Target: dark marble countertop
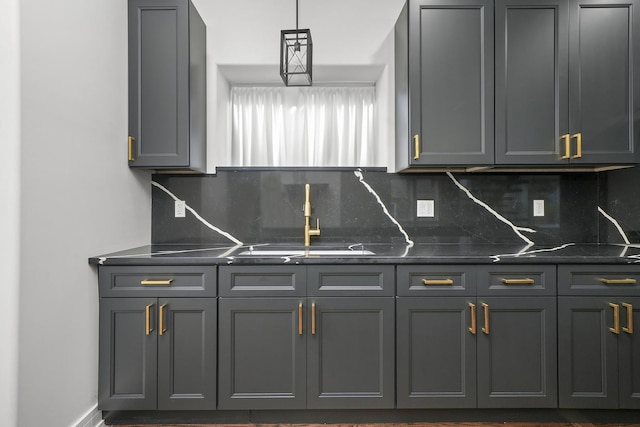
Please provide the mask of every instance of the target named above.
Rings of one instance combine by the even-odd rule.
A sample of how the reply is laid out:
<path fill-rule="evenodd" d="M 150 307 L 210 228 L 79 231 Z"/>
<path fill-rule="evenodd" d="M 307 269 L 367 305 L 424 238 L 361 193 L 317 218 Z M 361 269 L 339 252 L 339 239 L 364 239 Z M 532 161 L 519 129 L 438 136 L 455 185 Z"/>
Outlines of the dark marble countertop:
<path fill-rule="evenodd" d="M 553 247 L 488 244 L 418 244 L 411 246 L 404 244 L 346 244 L 317 245 L 306 248 L 294 245 L 272 244 L 236 245 L 149 245 L 89 258 L 90 263 L 96 265 L 185 265 L 272 264 L 482 264 L 500 263 L 521 264 L 629 264 L 640 263 L 640 245 L 606 244 L 577 244 L 569 243 Z"/>

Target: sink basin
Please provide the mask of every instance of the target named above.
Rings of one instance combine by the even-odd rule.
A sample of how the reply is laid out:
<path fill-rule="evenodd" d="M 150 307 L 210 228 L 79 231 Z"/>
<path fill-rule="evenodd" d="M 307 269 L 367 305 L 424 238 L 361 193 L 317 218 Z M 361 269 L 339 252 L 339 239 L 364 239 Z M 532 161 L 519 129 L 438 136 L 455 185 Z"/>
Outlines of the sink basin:
<path fill-rule="evenodd" d="M 268 257 L 284 257 L 307 256 L 325 256 L 329 257 L 362 256 L 375 255 L 375 253 L 368 250 L 360 249 L 316 249 L 312 248 L 308 249 L 293 249 L 289 250 L 280 248 L 269 249 L 265 248 L 244 251 L 237 254 L 239 256 Z"/>

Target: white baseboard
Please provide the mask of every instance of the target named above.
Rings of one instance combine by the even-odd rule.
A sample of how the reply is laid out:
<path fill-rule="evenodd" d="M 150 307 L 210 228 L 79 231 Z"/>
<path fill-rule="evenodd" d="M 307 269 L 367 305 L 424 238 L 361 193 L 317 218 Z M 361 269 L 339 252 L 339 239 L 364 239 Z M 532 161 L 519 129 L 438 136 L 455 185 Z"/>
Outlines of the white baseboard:
<path fill-rule="evenodd" d="M 98 410 L 96 405 L 85 414 L 80 420 L 70 426 L 73 427 L 101 427 L 105 426 L 105 425 L 102 419 L 102 413 Z"/>

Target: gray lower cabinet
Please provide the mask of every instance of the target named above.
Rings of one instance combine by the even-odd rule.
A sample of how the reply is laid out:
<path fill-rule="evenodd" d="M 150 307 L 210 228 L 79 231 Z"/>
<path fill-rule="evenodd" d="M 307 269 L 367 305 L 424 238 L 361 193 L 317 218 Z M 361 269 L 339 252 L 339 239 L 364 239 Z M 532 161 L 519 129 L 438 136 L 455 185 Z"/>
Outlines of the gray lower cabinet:
<path fill-rule="evenodd" d="M 206 167 L 206 26 L 190 0 L 129 0 L 128 12 L 129 52 L 129 125 L 128 158 L 130 167 L 158 170 L 181 170 L 204 171 Z"/>
<path fill-rule="evenodd" d="M 558 305 L 559 327 L 559 377 L 560 407 L 565 408 L 614 409 L 640 409 L 640 338 L 634 328 L 640 321 L 640 269 L 635 266 L 560 266 L 559 273 L 561 294 Z"/>
<path fill-rule="evenodd" d="M 291 266 L 256 266 L 236 267 L 220 267 L 219 336 L 219 372 L 218 409 L 337 409 L 394 408 L 394 343 L 395 306 L 393 295 L 393 266 Z M 277 297 L 265 297 L 266 293 Z"/>
<path fill-rule="evenodd" d="M 397 335 L 397 403 L 399 408 L 557 408 L 555 266 L 504 266 L 500 268 L 480 266 L 398 266 Z"/>
<path fill-rule="evenodd" d="M 216 407 L 217 320 L 216 267 L 152 266 L 99 266 L 99 373 L 98 408 L 105 411 L 126 410 L 209 410 Z"/>
<path fill-rule="evenodd" d="M 308 299 L 311 304 L 311 323 L 310 332 L 307 336 L 307 408 L 316 409 L 393 408 L 395 404 L 394 399 L 394 340 L 395 310 L 393 297 L 324 297 Z"/>
<path fill-rule="evenodd" d="M 220 298 L 219 305 L 219 391 L 219 408 L 224 409 L 304 409 L 306 405 L 306 340 L 304 320 L 300 315 L 300 311 L 304 312 L 303 300 L 294 298 Z"/>
<path fill-rule="evenodd" d="M 475 408 L 477 398 L 476 375 L 476 336 L 470 332 L 471 318 L 470 304 L 475 303 L 475 298 L 455 297 L 439 297 L 398 297 L 397 302 L 397 404 L 398 408 Z"/>
<path fill-rule="evenodd" d="M 100 410 L 157 409 L 167 410 L 176 409 L 216 409 L 216 298 L 102 298 L 100 305 L 100 349 L 99 406 Z"/>
<path fill-rule="evenodd" d="M 478 307 L 481 312 L 478 317 L 477 348 L 478 408 L 557 408 L 557 384 L 556 297 L 527 297 L 478 297 Z"/>

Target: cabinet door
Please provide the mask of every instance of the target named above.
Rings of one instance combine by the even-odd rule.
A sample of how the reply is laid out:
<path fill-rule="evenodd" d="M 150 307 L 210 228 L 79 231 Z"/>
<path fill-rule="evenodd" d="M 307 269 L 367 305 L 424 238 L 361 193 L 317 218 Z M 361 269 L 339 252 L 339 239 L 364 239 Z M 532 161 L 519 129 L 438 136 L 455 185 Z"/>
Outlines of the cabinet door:
<path fill-rule="evenodd" d="M 494 148 L 493 0 L 410 0 L 409 5 L 409 98 L 410 142 L 410 166 L 492 164 L 494 159 Z"/>
<path fill-rule="evenodd" d="M 476 404 L 476 342 L 471 315 L 475 298 L 455 297 L 397 298 L 397 408 L 474 408 Z"/>
<path fill-rule="evenodd" d="M 506 408 L 510 407 L 529 408 L 557 408 L 557 384 L 556 297 L 523 297 L 519 298 L 501 297 L 486 298 L 478 296 L 478 314 L 479 328 L 477 341 L 478 399 L 478 408 Z"/>
<path fill-rule="evenodd" d="M 99 410 L 154 410 L 157 405 L 157 341 L 156 328 L 157 302 L 155 298 L 102 298 L 100 302 L 99 325 Z"/>
<path fill-rule="evenodd" d="M 216 409 L 216 377 L 217 307 L 215 298 L 175 298 L 173 299 L 160 299 L 158 303 L 158 409 L 165 410 L 206 410 Z"/>
<path fill-rule="evenodd" d="M 188 2 L 172 0 L 131 0 L 129 4 L 129 134 L 135 138 L 129 164 L 138 167 L 185 167 L 189 165 L 190 114 L 189 95 L 190 54 L 189 49 L 189 11 Z"/>
<path fill-rule="evenodd" d="M 560 137 L 568 131 L 568 0 L 496 0 L 496 66 L 495 70 L 496 80 L 496 164 L 554 164 L 568 161 L 560 159 L 564 154 L 565 146 L 560 144 Z"/>
<path fill-rule="evenodd" d="M 306 337 L 308 333 L 303 317 L 308 309 L 304 303 L 304 299 L 290 298 L 219 298 L 219 362 L 218 405 L 219 409 L 303 409 L 306 405 Z"/>
<path fill-rule="evenodd" d="M 619 352 L 620 408 L 629 409 L 640 409 L 640 330 L 636 329 L 640 326 L 640 298 L 619 297 L 620 304 L 621 328 L 618 351 Z"/>
<path fill-rule="evenodd" d="M 617 336 L 608 329 L 614 326 L 614 313 L 609 303 L 616 303 L 604 297 L 558 297 L 559 371 L 559 404 L 561 408 L 611 409 L 618 407 L 618 385 Z"/>
<path fill-rule="evenodd" d="M 311 306 L 310 319 L 311 326 L 307 330 L 308 374 L 308 385 L 307 408 L 314 409 L 394 408 L 394 372 L 395 368 L 394 351 L 394 327 L 395 321 L 394 298 L 386 297 L 337 297 L 308 299 Z"/>
<path fill-rule="evenodd" d="M 570 63 L 570 127 L 572 135 L 582 135 L 582 156 L 570 160 L 577 163 L 633 163 L 638 161 L 636 144 L 634 140 L 634 117 L 640 106 L 640 90 L 633 80 L 640 66 L 639 46 L 637 42 L 640 25 L 640 3 L 636 0 L 570 0 Z M 574 138 L 574 156 L 578 139 Z"/>

